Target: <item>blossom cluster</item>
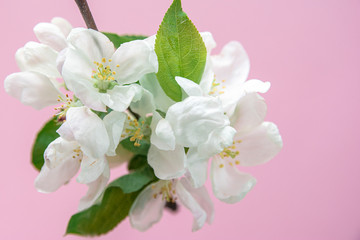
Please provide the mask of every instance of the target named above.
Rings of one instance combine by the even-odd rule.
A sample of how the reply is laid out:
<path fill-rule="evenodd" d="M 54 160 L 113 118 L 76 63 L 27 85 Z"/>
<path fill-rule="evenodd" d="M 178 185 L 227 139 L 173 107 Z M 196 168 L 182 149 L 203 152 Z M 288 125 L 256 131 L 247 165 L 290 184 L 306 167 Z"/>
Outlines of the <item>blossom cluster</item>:
<path fill-rule="evenodd" d="M 23 103 L 37 109 L 54 106 L 56 111 L 54 118 L 58 125 L 58 137 L 48 145 L 44 153 L 44 163 L 34 185 L 38 191 L 47 193 L 55 191 L 75 177 L 78 182 L 90 188 L 79 204 L 79 211 L 87 209 L 100 201 L 108 184 L 111 168 L 132 159 L 135 153 L 120 144 L 126 140 L 135 149 L 141 149 L 145 144 L 149 146 L 146 155 L 147 165 L 151 167 L 156 179 L 143 188 L 132 204 L 129 215 L 131 226 L 143 232 L 160 220 L 163 210 L 167 203 L 180 203 L 192 212 L 194 218 L 192 230 L 196 231 L 213 220 L 214 208 L 204 183 L 210 178 L 214 196 L 225 203 L 237 203 L 254 187 L 256 180 L 252 175 L 240 171 L 238 167 L 259 165 L 272 159 L 282 148 L 282 140 L 275 124 L 264 120 L 267 108 L 264 98 L 258 94 L 268 92 L 271 83 L 255 79 L 247 80 L 250 66 L 248 56 L 240 43 L 233 41 L 226 44 L 218 55 L 211 54 L 216 44 L 210 32 L 199 33 L 206 47 L 206 59 L 205 68 L 199 84 L 183 76 L 176 76 L 175 80 L 182 92 L 181 101 L 175 101 L 167 95 L 157 80 L 159 64 L 155 48 L 156 35 L 140 40 L 135 40 L 121 44 L 117 49 L 107 36 L 98 31 L 82 28 L 73 28 L 70 23 L 61 18 L 55 18 L 49 23 L 41 23 L 35 26 L 34 31 L 39 42 L 29 42 L 16 52 L 16 61 L 21 71 L 7 76 L 4 84 L 6 92 Z M 208 165 L 211 171 L 208 177 Z"/>

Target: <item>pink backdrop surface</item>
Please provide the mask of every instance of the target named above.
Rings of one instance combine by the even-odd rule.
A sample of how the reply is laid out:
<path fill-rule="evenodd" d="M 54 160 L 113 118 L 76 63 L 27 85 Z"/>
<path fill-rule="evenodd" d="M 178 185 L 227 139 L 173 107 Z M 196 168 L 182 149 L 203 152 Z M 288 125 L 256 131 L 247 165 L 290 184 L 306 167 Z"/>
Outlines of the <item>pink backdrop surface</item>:
<path fill-rule="evenodd" d="M 221 1 L 209 0 L 183 0 L 183 7 L 200 31 L 211 31 L 218 44 L 217 52 L 229 40 L 238 40 L 243 44 L 250 57 L 252 68 L 250 77 L 272 82 L 272 89 L 264 95 L 269 108 L 267 120 L 275 122 L 279 126 L 284 142 L 284 148 L 278 156 L 265 165 L 244 169 L 258 178 L 258 183 L 245 199 L 234 205 L 228 205 L 214 199 L 216 214 L 213 224 L 191 234 L 192 215 L 183 207 L 177 215 L 166 213 L 161 221 L 146 233 L 141 233 L 131 228 L 128 219 L 102 239 L 250 239 L 321 239 L 360 239 L 360 115 L 359 111 L 360 93 L 360 0 L 228 0 Z M 14 58 L 14 52 L 28 41 L 36 39 L 31 29 L 39 22 L 49 22 L 54 15 L 66 18 L 75 26 L 85 26 L 74 2 L 70 0 L 36 0 L 26 1 L 14 0 L 10 1 L 0 0 L 1 45 L 0 92 L 1 117 L 0 132 L 1 165 L 0 184 L 0 239 L 62 239 L 70 216 L 76 212 L 78 201 L 87 189 L 74 181 L 52 194 L 41 194 L 34 189 L 33 182 L 38 173 L 29 163 L 32 143 L 37 131 L 53 112 L 50 108 L 39 112 L 24 105 L 4 92 L 3 81 L 8 74 L 18 71 Z M 128 33 L 151 35 L 155 33 L 171 0 L 148 1 L 90 0 L 90 4 L 99 29 L 123 34 Z M 69 240 L 81 238 L 77 236 L 65 236 Z"/>

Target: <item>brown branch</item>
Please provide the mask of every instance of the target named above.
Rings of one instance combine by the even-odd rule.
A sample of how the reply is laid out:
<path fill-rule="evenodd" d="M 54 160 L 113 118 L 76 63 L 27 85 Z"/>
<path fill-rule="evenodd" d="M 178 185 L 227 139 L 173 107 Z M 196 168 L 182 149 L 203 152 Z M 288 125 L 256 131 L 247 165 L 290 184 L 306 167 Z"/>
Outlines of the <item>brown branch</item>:
<path fill-rule="evenodd" d="M 79 9 L 86 24 L 89 29 L 98 30 L 92 15 L 90 9 L 86 0 L 75 0 L 76 3 Z"/>

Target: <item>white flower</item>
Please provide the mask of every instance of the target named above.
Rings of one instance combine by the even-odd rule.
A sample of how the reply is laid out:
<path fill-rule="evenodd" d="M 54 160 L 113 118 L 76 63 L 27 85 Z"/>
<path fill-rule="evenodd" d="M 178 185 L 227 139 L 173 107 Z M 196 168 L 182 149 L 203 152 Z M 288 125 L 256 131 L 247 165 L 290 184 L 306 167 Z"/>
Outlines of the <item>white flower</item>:
<path fill-rule="evenodd" d="M 282 147 L 283 143 L 277 127 L 274 123 L 264 122 L 264 118 L 266 114 L 266 105 L 262 97 L 255 93 L 250 93 L 241 98 L 237 105 L 233 115 L 231 117 L 232 126 L 237 130 L 232 146 L 226 148 L 219 154 L 213 157 L 211 168 L 211 176 L 213 191 L 216 197 L 221 200 L 228 203 L 234 203 L 242 199 L 246 194 L 254 185 L 257 181 L 249 174 L 240 172 L 235 165 L 244 166 L 254 166 L 264 163 L 268 161 L 278 154 Z"/>
<path fill-rule="evenodd" d="M 71 31 L 67 40 L 71 45 L 67 51 L 65 60 L 62 69 L 62 73 L 67 86 L 82 102 L 86 106 L 98 111 L 106 111 L 106 106 L 120 112 L 124 111 L 130 105 L 131 101 L 137 101 L 140 97 L 141 89 L 139 85 L 135 84 L 130 84 L 137 81 L 144 75 L 148 73 L 157 71 L 157 65 L 156 56 L 147 42 L 143 40 L 138 40 L 123 44 L 115 51 L 113 43 L 107 37 L 101 33 L 90 29 L 76 28 Z"/>
<path fill-rule="evenodd" d="M 82 169 L 77 179 L 79 183 L 87 184 L 90 187 L 87 193 L 81 200 L 79 206 L 79 210 L 82 210 L 92 205 L 96 199 L 100 196 L 108 181 L 110 176 L 109 166 L 104 156 L 96 158 L 84 154 L 79 144 L 75 141 L 67 141 L 60 136 L 49 145 L 44 154 L 45 162 L 38 176 L 35 181 L 35 187 L 38 191 L 46 193 L 53 192 L 55 191 L 68 182 L 76 175 L 79 169 Z"/>
<path fill-rule="evenodd" d="M 67 47 L 66 38 L 68 33 L 72 27 L 67 21 L 61 18 L 54 18 L 51 23 L 40 23 L 34 27 L 34 31 L 36 35 L 41 43 L 33 42 L 29 42 L 22 48 L 17 51 L 15 56 L 18 66 L 22 72 L 13 73 L 6 78 L 4 83 L 5 91 L 10 95 L 20 100 L 23 104 L 32 106 L 36 109 L 41 109 L 47 106 L 57 104 L 58 95 L 63 96 L 59 89 L 62 85 L 56 80 L 62 77 L 57 69 L 57 61 L 60 51 Z"/>
<path fill-rule="evenodd" d="M 213 83 L 209 84 L 209 78 L 203 79 L 204 83 L 199 84 L 208 88 L 202 87 L 204 93 L 219 97 L 227 114 L 231 115 L 239 99 L 247 93 L 254 92 L 258 92 L 263 93 L 267 92 L 270 87 L 270 83 L 254 79 L 252 80 L 247 80 L 250 68 L 250 64 L 248 56 L 242 46 L 239 42 L 233 41 L 224 46 L 220 54 L 211 56 L 210 60 L 207 64 L 212 65 L 210 67 L 214 74 L 214 78 L 210 80 Z"/>
<path fill-rule="evenodd" d="M 230 145 L 235 132 L 233 128 L 229 126 L 230 123 L 222 108 L 221 103 L 218 99 L 212 97 L 194 96 L 190 96 L 184 100 L 173 105 L 169 108 L 164 119 L 159 114 L 154 113 L 151 126 L 152 130 L 151 142 L 152 144 L 149 150 L 148 157 L 148 162 L 154 169 L 156 176 L 161 179 L 170 179 L 179 177 L 185 173 L 185 171 L 189 166 L 189 162 L 186 158 L 184 148 L 190 148 L 203 149 L 203 152 L 208 153 L 207 158 L 221 151 L 225 147 Z M 216 137 L 216 141 L 211 140 Z M 208 149 L 209 146 L 213 149 Z"/>
<path fill-rule="evenodd" d="M 192 212 L 194 219 L 192 228 L 193 232 L 199 230 L 206 222 L 210 224 L 212 221 L 214 212 L 213 205 L 207 192 L 205 187 L 195 189 L 184 178 L 179 180 L 165 181 L 161 180 L 155 183 L 150 185 L 143 190 L 136 199 L 130 210 L 129 216 L 131 225 L 140 231 L 145 231 L 161 219 L 166 202 L 174 202 L 178 199 L 182 204 Z"/>
<path fill-rule="evenodd" d="M 86 184 L 90 187 L 85 197 L 81 199 L 79 209 L 81 210 L 92 205 L 96 199 L 102 192 L 105 187 L 110 175 L 108 163 L 105 155 L 115 155 L 115 149 L 119 143 L 122 130 L 126 115 L 115 111 L 110 113 L 102 120 L 94 113 L 86 107 L 71 107 L 66 114 L 66 121 L 58 130 L 60 137 L 50 144 L 44 154 L 45 162 L 38 177 L 35 182 L 35 185 L 38 190 L 44 192 L 53 192 L 72 178 L 80 168 L 81 170 L 77 180 L 80 183 Z"/>

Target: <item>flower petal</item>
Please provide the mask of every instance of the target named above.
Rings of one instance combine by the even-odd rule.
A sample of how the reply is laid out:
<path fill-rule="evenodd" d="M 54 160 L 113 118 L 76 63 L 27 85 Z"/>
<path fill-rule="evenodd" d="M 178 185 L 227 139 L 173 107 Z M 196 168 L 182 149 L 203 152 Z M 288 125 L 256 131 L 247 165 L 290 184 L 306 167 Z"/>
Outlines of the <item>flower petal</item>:
<path fill-rule="evenodd" d="M 187 162 L 186 164 L 188 172 L 186 174 L 187 179 L 191 182 L 192 186 L 196 188 L 200 187 L 204 185 L 207 179 L 208 162 L 209 158 L 210 157 L 199 155 L 197 148 L 190 148 L 187 153 Z"/>
<path fill-rule="evenodd" d="M 66 57 L 62 67 L 62 74 L 67 87 L 69 89 L 79 98 L 84 105 L 97 111 L 106 111 L 106 107 L 101 98 L 101 93 L 99 93 L 98 89 L 94 87 L 94 83 L 92 79 L 93 64 L 89 58 L 84 55 L 81 51 L 76 50 L 72 48 L 69 48 L 66 53 Z"/>
<path fill-rule="evenodd" d="M 162 216 L 164 205 L 165 207 L 165 201 L 162 200 L 161 196 L 157 197 L 154 197 L 154 194 L 158 193 L 162 185 L 162 181 L 157 182 L 148 186 L 138 195 L 131 208 L 129 214 L 131 226 L 136 229 L 140 231 L 145 231 L 160 220 Z"/>
<path fill-rule="evenodd" d="M 225 127 L 214 129 L 216 130 L 212 131 L 205 143 L 199 145 L 198 149 L 199 155 L 204 156 L 208 158 L 223 151 L 223 149 L 232 145 L 236 131 L 235 129 L 229 126 L 225 126 Z"/>
<path fill-rule="evenodd" d="M 202 96 L 203 94 L 201 89 L 199 85 L 192 81 L 188 79 L 181 77 L 178 76 L 174 78 L 176 81 L 185 92 L 188 96 Z"/>
<path fill-rule="evenodd" d="M 106 187 L 108 181 L 110 177 L 110 172 L 109 167 L 110 166 L 106 165 L 103 171 L 103 172 L 96 180 L 92 182 L 87 184 L 89 188 L 85 196 L 80 199 L 80 204 L 79 202 L 78 210 L 81 211 L 93 205 L 97 199 L 102 193 Z"/>
<path fill-rule="evenodd" d="M 267 110 L 267 106 L 264 99 L 256 93 L 249 93 L 240 99 L 238 103 L 232 116 L 230 117 L 231 125 L 237 130 L 238 134 L 249 131 L 261 124 L 264 120 L 266 115 Z"/>
<path fill-rule="evenodd" d="M 102 157 L 108 150 L 110 144 L 108 135 L 104 124 L 102 120 L 94 113 L 90 109 L 86 107 L 73 107 L 68 110 L 66 116 L 66 121 L 71 129 L 76 140 L 80 145 L 83 151 L 86 155 L 90 157 L 97 158 Z"/>
<path fill-rule="evenodd" d="M 58 104 L 57 100 L 59 95 L 63 94 L 56 88 L 48 77 L 40 73 L 32 72 L 20 72 L 18 73 L 14 73 L 6 77 L 4 84 L 5 91 L 10 95 L 16 98 L 26 105 L 29 105 L 38 110 L 48 106 Z"/>
<path fill-rule="evenodd" d="M 124 125 L 125 120 L 127 116 L 125 113 L 121 112 L 112 111 L 103 118 L 103 121 L 105 125 L 110 141 L 110 145 L 108 150 L 106 154 L 109 156 L 115 156 L 116 154 L 116 149 L 119 144 Z"/>
<path fill-rule="evenodd" d="M 153 96 L 148 90 L 144 89 L 142 89 L 141 92 L 141 96 L 140 100 L 131 103 L 130 106 L 131 110 L 136 113 L 145 118 L 146 114 L 151 113 L 154 111 L 155 111 L 155 104 Z"/>
<path fill-rule="evenodd" d="M 219 55 L 212 56 L 212 60 L 214 71 L 218 80 L 226 80 L 226 87 L 231 89 L 226 90 L 235 91 L 239 91 L 239 89 L 246 80 L 248 76 L 249 72 L 250 66 L 249 60 L 246 52 L 242 46 L 239 42 L 232 41 L 225 45 Z"/>
<path fill-rule="evenodd" d="M 179 181 L 178 181 L 176 185 L 176 193 L 182 204 L 192 212 L 194 219 L 192 229 L 193 233 L 194 232 L 202 228 L 202 227 L 206 221 L 207 217 L 207 215 L 205 211 L 194 198 L 189 192 L 183 185 L 183 182 Z"/>
<path fill-rule="evenodd" d="M 121 85 L 126 84 L 133 83 L 139 80 L 143 76 L 148 73 L 157 72 L 157 58 L 155 53 L 147 42 L 143 40 L 137 40 L 128 42 L 121 45 L 116 51 L 112 57 L 111 67 L 116 73 L 115 78 L 119 83 Z"/>
<path fill-rule="evenodd" d="M 223 107 L 230 116 L 238 100 L 244 93 L 243 85 L 247 78 L 249 73 L 250 65 L 248 57 L 242 45 L 238 42 L 233 41 L 226 44 L 222 50 L 220 55 L 212 56 L 212 64 L 214 73 L 215 73 L 217 82 L 223 82 L 223 86 L 226 87 L 223 91 L 224 93 L 219 96 L 223 104 Z"/>
<path fill-rule="evenodd" d="M 230 164 L 224 160 L 222 160 L 219 156 L 215 156 L 212 161 L 211 172 L 212 187 L 215 196 L 220 200 L 227 203 L 235 203 L 239 201 L 245 197 L 248 192 L 252 189 L 256 182 L 256 179 L 249 174 L 240 172 L 234 165 Z"/>
<path fill-rule="evenodd" d="M 55 50 L 57 51 L 61 51 L 63 49 L 67 47 L 66 37 L 63 33 L 61 29 L 59 29 L 59 27 L 54 24 L 50 23 L 39 23 L 33 29 L 36 36 L 40 42 L 49 46 Z"/>
<path fill-rule="evenodd" d="M 58 53 L 46 45 L 34 42 L 29 42 L 22 48 L 18 49 L 15 55 L 16 60 L 19 67 L 22 71 L 27 71 L 38 72 L 43 74 L 49 77 L 56 78 L 61 77 L 57 69 L 56 65 L 56 61 Z"/>
<path fill-rule="evenodd" d="M 45 151 L 44 156 L 45 162 L 40 172 L 35 181 L 35 187 L 38 191 L 46 193 L 53 192 L 69 181 L 79 170 L 82 152 L 78 157 L 74 151 L 78 148 L 78 144 L 75 142 L 69 142 L 59 137 L 51 143 L 49 145 Z"/>
<path fill-rule="evenodd" d="M 207 53 L 209 56 L 211 52 L 216 46 L 216 43 L 211 33 L 209 32 L 201 32 L 200 34 L 203 40 L 206 47 Z"/>
<path fill-rule="evenodd" d="M 213 130 L 229 124 L 229 119 L 225 116 L 219 100 L 212 97 L 204 97 L 190 96 L 184 100 L 173 105 L 169 108 L 165 119 L 169 121 L 175 134 L 177 143 L 187 147 L 194 147 L 206 141 Z"/>
<path fill-rule="evenodd" d="M 105 158 L 105 156 L 97 158 L 94 158 L 84 155 L 82 160 L 81 163 L 81 169 L 80 173 L 77 178 L 78 183 L 88 184 L 95 181 L 97 179 L 101 176 L 108 166 L 108 164 Z"/>
<path fill-rule="evenodd" d="M 167 112 L 168 108 L 172 105 L 176 103 L 175 102 L 167 96 L 161 87 L 157 79 L 155 74 L 151 73 L 150 73 L 141 78 L 140 81 L 141 86 L 153 94 L 154 99 L 156 108 L 163 112 Z"/>
<path fill-rule="evenodd" d="M 261 80 L 253 79 L 251 80 L 249 80 L 244 83 L 244 90 L 248 93 L 254 92 L 265 93 L 269 90 L 271 85 L 270 82 L 262 82 Z"/>
<path fill-rule="evenodd" d="M 142 91 L 141 87 L 135 84 L 131 85 L 121 86 L 115 86 L 112 90 L 108 90 L 107 93 L 102 93 L 101 95 L 101 99 L 104 104 L 116 111 L 121 112 L 125 111 L 129 106 L 131 102 L 136 100 L 137 102 L 141 96 L 141 91 Z"/>
<path fill-rule="evenodd" d="M 51 21 L 51 23 L 57 26 L 61 31 L 65 37 L 67 37 L 72 29 L 72 27 L 70 23 L 65 19 L 60 17 L 54 17 Z"/>
<path fill-rule="evenodd" d="M 283 145 L 281 137 L 279 131 L 277 127 L 274 123 L 268 122 L 264 122 L 256 128 L 249 132 L 245 134 L 235 136 L 236 140 L 242 140 L 237 146 L 237 150 L 239 151 L 239 155 L 235 158 L 240 162 L 240 165 L 247 166 L 252 166 L 264 163 L 268 161 L 278 154 L 281 149 Z"/>
<path fill-rule="evenodd" d="M 195 188 L 191 186 L 191 185 L 185 178 L 181 178 L 183 179 L 180 179 L 180 182 L 185 189 L 189 192 L 196 201 L 206 213 L 207 217 L 206 220 L 209 225 L 213 222 L 214 214 L 214 206 L 206 188 L 206 187 Z"/>
<path fill-rule="evenodd" d="M 92 63 L 95 61 L 100 63 L 103 58 L 110 59 L 115 50 L 113 44 L 105 35 L 100 32 L 91 29 L 79 28 L 74 28 L 70 33 L 67 39 L 68 41 L 75 49 L 83 54 L 85 58 L 86 58 Z"/>
<path fill-rule="evenodd" d="M 148 154 L 148 161 L 149 165 L 153 168 L 156 176 L 160 179 L 168 180 L 179 177 L 183 175 L 185 171 L 185 158 L 186 160 L 185 152 L 183 147 L 178 145 L 175 146 L 175 150 L 171 151 L 165 151 L 159 149 L 153 145 L 151 145 Z"/>
<path fill-rule="evenodd" d="M 153 114 L 152 121 L 150 126 L 152 131 L 150 140 L 153 145 L 162 150 L 166 150 L 167 151 L 176 149 L 175 148 L 175 136 L 170 124 L 167 120 L 163 119 L 158 112 L 154 112 Z"/>

